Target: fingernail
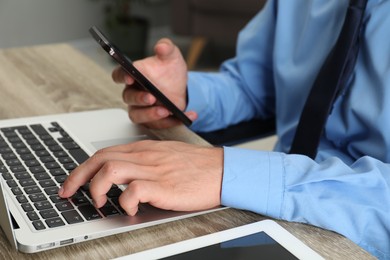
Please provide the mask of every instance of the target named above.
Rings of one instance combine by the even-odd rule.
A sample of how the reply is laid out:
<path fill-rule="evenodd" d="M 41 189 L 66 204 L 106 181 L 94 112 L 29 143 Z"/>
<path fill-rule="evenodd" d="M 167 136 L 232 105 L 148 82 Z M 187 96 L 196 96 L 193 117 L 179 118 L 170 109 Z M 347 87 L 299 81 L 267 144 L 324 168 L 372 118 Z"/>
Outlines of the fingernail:
<path fill-rule="evenodd" d="M 104 206 L 105 205 L 99 205 L 102 203 L 98 203 L 96 200 L 92 200 L 93 206 L 96 208 L 100 208 Z"/>
<path fill-rule="evenodd" d="M 195 112 L 191 112 L 187 114 L 188 118 L 189 118 L 193 121 L 197 119 L 197 114 Z"/>
<path fill-rule="evenodd" d="M 58 195 L 61 196 L 64 194 L 64 187 L 63 189 L 62 185 L 58 191 Z"/>
<path fill-rule="evenodd" d="M 137 207 L 130 209 L 128 213 L 130 216 L 135 216 L 136 215 L 138 211 L 138 207 Z"/>
<path fill-rule="evenodd" d="M 134 81 L 131 76 L 127 75 L 126 74 L 124 80 L 125 78 L 125 84 L 133 84 Z"/>
<path fill-rule="evenodd" d="M 165 109 L 160 107 L 158 108 L 157 109 L 157 114 L 161 117 L 165 117 L 169 115 L 168 111 Z"/>
<path fill-rule="evenodd" d="M 146 104 L 150 104 L 151 102 L 150 98 L 148 94 L 146 94 L 145 96 L 144 94 L 143 100 Z"/>

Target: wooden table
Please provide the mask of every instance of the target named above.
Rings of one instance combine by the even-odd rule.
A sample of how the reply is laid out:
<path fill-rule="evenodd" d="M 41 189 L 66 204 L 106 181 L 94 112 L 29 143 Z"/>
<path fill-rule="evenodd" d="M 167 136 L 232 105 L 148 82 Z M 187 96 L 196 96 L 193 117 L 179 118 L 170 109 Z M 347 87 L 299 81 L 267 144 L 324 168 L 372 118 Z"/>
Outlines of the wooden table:
<path fill-rule="evenodd" d="M 91 60 L 67 44 L 56 44 L 24 48 L 0 50 L 0 119 L 23 117 L 68 112 L 118 107 L 125 108 L 121 99 L 122 87 L 113 83 L 109 74 Z M 122 256 L 131 253 L 219 231 L 264 219 L 264 217 L 253 213 L 232 209 L 227 209 L 220 211 L 117 235 L 35 254 L 25 254 L 13 251 L 0 229 L 0 259 L 105 259 Z M 284 227 L 305 243 L 327 259 L 368 259 L 372 258 L 369 254 L 349 240 L 337 234 L 307 225 L 277 221 Z M 170 139 L 178 139 L 189 142 L 205 144 L 203 140 L 184 127 L 177 127 L 169 130 L 156 132 L 163 138 Z"/>

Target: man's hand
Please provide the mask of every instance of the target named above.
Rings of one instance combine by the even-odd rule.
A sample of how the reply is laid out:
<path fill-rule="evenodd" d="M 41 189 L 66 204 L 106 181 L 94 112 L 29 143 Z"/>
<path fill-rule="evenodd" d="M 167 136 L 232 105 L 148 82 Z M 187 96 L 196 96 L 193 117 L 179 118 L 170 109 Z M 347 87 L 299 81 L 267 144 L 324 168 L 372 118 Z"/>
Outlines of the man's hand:
<path fill-rule="evenodd" d="M 119 202 L 123 209 L 130 215 L 135 215 L 138 209 L 138 203 L 148 203 L 156 207 L 168 210 L 188 211 L 212 208 L 220 205 L 220 199 L 223 165 L 223 148 L 205 147 L 170 141 L 141 141 L 139 142 L 106 148 L 99 151 L 73 171 L 64 183 L 59 192 L 60 196 L 64 198 L 72 196 L 80 187 L 90 181 L 90 192 L 96 207 L 102 207 L 107 201 L 106 194 L 113 184 L 129 184 L 120 197 Z"/>
<path fill-rule="evenodd" d="M 187 103 L 187 95 L 186 91 L 187 77 L 187 69 L 186 64 L 178 48 L 168 39 L 162 39 L 154 46 L 155 56 L 150 57 L 134 62 L 134 66 L 142 73 L 164 94 L 180 109 L 185 110 Z M 126 86 L 123 92 L 123 100 L 128 106 L 128 111 L 130 119 L 135 123 L 139 123 L 151 128 L 165 128 L 180 124 L 180 121 L 170 116 L 171 114 L 167 108 L 158 103 L 155 97 L 144 89 L 138 88 L 133 79 L 120 67 L 113 71 L 112 76 L 113 80 L 118 83 L 125 83 Z M 194 112 L 187 112 L 186 114 L 191 120 L 195 120 L 198 115 Z"/>

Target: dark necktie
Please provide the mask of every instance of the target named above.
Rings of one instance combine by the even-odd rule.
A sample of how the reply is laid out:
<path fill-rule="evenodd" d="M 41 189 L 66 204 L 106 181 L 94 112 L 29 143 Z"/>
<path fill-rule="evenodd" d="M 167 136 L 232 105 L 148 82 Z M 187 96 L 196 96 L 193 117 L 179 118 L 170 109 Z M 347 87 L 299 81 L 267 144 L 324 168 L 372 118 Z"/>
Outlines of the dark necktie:
<path fill-rule="evenodd" d="M 362 23 L 364 11 L 367 4 L 367 0 L 351 0 L 349 5 L 344 23 L 339 37 L 334 47 L 328 56 L 316 79 L 305 103 L 290 151 L 291 154 L 301 154 L 306 155 L 314 159 L 316 155 L 320 139 L 329 114 L 331 111 L 334 101 L 345 85 L 350 77 L 355 65 L 359 47 L 359 42 L 360 28 Z"/>

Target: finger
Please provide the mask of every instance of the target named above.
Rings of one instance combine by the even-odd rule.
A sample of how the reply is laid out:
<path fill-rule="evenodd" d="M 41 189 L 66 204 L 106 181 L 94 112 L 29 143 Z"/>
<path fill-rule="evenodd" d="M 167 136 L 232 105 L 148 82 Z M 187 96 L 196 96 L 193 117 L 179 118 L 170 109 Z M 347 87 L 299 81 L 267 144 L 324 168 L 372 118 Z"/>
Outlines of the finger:
<path fill-rule="evenodd" d="M 153 129 L 165 129 L 181 125 L 183 124 L 181 121 L 176 118 L 171 116 L 163 119 L 151 122 L 144 123 L 143 125 L 148 128 Z"/>
<path fill-rule="evenodd" d="M 130 183 L 135 180 L 140 180 L 155 181 L 157 175 L 153 173 L 153 167 L 144 166 L 141 168 L 130 162 L 120 161 L 109 161 L 104 164 L 102 168 L 98 171 L 91 181 L 89 188 L 89 190 L 94 201 L 95 207 L 99 208 L 105 205 L 107 198 L 106 194 L 111 188 L 113 184 L 125 184 Z"/>
<path fill-rule="evenodd" d="M 110 160 L 125 160 L 129 157 L 127 154 L 119 152 L 106 152 L 98 151 L 92 156 L 87 160 L 72 171 L 63 184 L 59 191 L 59 196 L 64 198 L 72 196 L 80 187 L 88 182 L 99 170 L 104 164 L 106 162 Z"/>
<path fill-rule="evenodd" d="M 165 38 L 163 38 L 157 42 L 154 49 L 156 54 L 157 58 L 163 61 L 174 57 L 174 52 L 175 48 L 177 48 L 169 39 Z M 112 72 L 112 79 L 117 83 L 125 83 L 129 85 L 133 84 L 134 83 L 134 79 L 126 72 L 125 72 L 121 66 L 117 66 Z M 138 62 L 134 62 L 134 65 L 138 64 Z"/>
<path fill-rule="evenodd" d="M 172 113 L 165 107 L 156 105 L 154 106 L 147 107 L 129 106 L 128 112 L 131 121 L 137 124 L 143 124 L 149 128 L 158 128 L 156 129 L 167 128 L 182 124 L 180 120 L 173 116 L 172 117 Z M 198 114 L 194 111 L 188 111 L 184 114 L 192 121 L 197 120 Z"/>
<path fill-rule="evenodd" d="M 127 143 L 125 144 L 121 144 L 108 147 L 102 149 L 97 152 L 98 153 L 122 153 L 127 154 L 125 159 L 122 160 L 128 161 L 132 161 L 130 162 L 136 163 L 139 161 L 140 157 L 146 156 L 146 154 L 139 154 L 137 153 L 144 152 L 151 152 L 154 150 L 160 150 L 159 148 L 153 149 L 156 145 L 159 147 L 161 146 L 157 144 L 166 143 L 166 141 L 154 140 L 142 140 L 140 141 Z M 130 154 L 131 152 L 131 157 L 135 157 L 134 159 L 130 159 Z M 150 162 L 149 165 L 151 165 Z"/>
<path fill-rule="evenodd" d="M 158 120 L 147 122 L 142 125 L 146 126 L 147 128 L 158 129 L 163 129 L 170 128 L 176 126 L 184 124 L 178 119 L 175 117 L 171 116 L 169 117 L 168 117 Z M 196 112 L 192 111 L 189 111 L 185 113 L 187 116 L 191 121 L 195 121 L 198 117 L 198 115 Z"/>
<path fill-rule="evenodd" d="M 117 66 L 112 72 L 112 78 L 114 82 L 119 83 L 124 83 L 130 85 L 131 85 L 134 83 L 134 79 L 126 72 L 125 72 L 121 66 Z"/>
<path fill-rule="evenodd" d="M 115 145 L 111 146 L 100 149 L 97 153 L 114 153 L 112 152 L 121 153 L 128 153 L 132 151 L 131 147 L 134 146 L 135 143 L 125 143 L 127 144 L 123 144 Z M 147 141 L 149 141 L 148 139 Z"/>
<path fill-rule="evenodd" d="M 176 47 L 170 39 L 166 38 L 161 38 L 156 44 L 154 48 L 154 50 L 158 58 L 163 61 L 169 59 L 173 57 L 174 51 Z"/>
<path fill-rule="evenodd" d="M 158 184 L 158 183 L 152 181 L 136 180 L 129 184 L 127 188 L 123 191 L 119 198 L 119 202 L 121 206 L 126 212 L 128 215 L 133 216 L 137 213 L 139 203 L 148 203 L 154 206 L 164 209 L 171 209 L 160 203 L 160 198 L 164 196 L 164 192 Z"/>
<path fill-rule="evenodd" d="M 134 106 L 149 106 L 153 105 L 156 101 L 156 99 L 150 92 L 136 88 L 134 85 L 126 85 L 125 89 L 123 90 L 122 97 L 124 102 L 129 105 Z"/>
<path fill-rule="evenodd" d="M 139 107 L 136 106 L 130 106 L 129 109 L 129 117 L 132 122 L 139 124 L 147 123 L 153 121 L 157 121 L 168 117 L 171 115 L 170 111 L 166 108 L 162 106 Z"/>

